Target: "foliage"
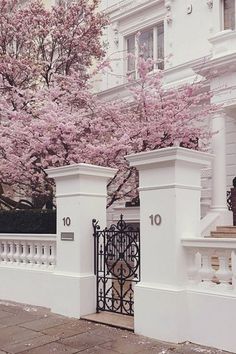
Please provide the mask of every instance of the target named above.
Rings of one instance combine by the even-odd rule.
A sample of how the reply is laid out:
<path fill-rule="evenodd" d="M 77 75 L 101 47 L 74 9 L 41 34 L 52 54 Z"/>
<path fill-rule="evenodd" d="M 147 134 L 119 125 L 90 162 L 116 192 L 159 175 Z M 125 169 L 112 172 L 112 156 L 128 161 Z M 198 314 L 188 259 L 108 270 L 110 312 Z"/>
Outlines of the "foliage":
<path fill-rule="evenodd" d="M 205 149 L 210 136 L 206 122 L 209 116 L 215 112 L 216 107 L 210 104 L 211 93 L 205 91 L 202 83 L 196 83 L 179 88 L 167 90 L 163 87 L 163 79 L 161 71 L 150 72 L 155 63 L 149 59 L 139 58 L 137 62 L 139 80 L 129 84 L 130 90 L 128 101 L 119 99 L 111 102 L 103 102 L 91 93 L 88 79 L 91 78 L 88 71 L 94 57 L 100 61 L 104 54 L 99 39 L 103 28 L 107 23 L 105 17 L 95 10 L 98 2 L 94 0 L 89 2 L 82 0 L 67 6 L 65 2 L 49 11 L 44 9 L 40 2 L 33 2 L 29 7 L 20 9 L 17 5 L 19 1 L 0 0 L 0 8 L 2 15 L 0 21 L 0 76 L 1 88 L 0 109 L 1 126 L 0 135 L 0 182 L 10 186 L 12 191 L 30 196 L 35 200 L 46 199 L 53 194 L 53 181 L 47 178 L 45 170 L 50 167 L 82 162 L 118 168 L 118 173 L 109 184 L 109 205 L 120 198 L 133 197 L 137 194 L 137 177 L 134 169 L 129 169 L 124 157 L 126 154 L 145 151 L 175 145 L 179 145 L 196 149 Z"/>
<path fill-rule="evenodd" d="M 30 210 L 0 210 L 0 233 L 12 233 L 35 234 L 52 234 L 56 233 L 56 210 L 38 210 L 32 209 Z"/>

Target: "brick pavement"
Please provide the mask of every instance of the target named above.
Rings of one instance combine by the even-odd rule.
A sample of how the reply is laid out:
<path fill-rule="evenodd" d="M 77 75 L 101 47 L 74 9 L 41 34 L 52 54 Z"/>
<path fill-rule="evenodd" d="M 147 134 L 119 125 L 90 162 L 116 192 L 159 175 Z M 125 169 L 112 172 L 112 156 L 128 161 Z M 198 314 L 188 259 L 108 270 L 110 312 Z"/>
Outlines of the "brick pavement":
<path fill-rule="evenodd" d="M 157 341 L 144 337 L 136 335 L 128 331 L 86 321 L 68 318 L 50 313 L 47 309 L 0 301 L 0 354 L 12 353 L 31 354 L 48 354 L 52 353 L 59 354 L 71 354 L 75 353 L 88 354 L 147 354 L 196 354 L 200 353 L 207 354 L 224 354 L 225 352 L 214 349 L 202 347 L 188 343 L 176 345 Z"/>

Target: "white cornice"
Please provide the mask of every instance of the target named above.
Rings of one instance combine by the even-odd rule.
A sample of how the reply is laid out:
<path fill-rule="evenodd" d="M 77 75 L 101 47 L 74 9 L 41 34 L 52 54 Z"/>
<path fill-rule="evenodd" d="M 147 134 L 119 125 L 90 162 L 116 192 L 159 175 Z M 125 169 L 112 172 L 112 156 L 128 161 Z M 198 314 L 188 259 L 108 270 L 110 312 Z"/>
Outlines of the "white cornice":
<path fill-rule="evenodd" d="M 194 66 L 194 70 L 201 75 L 212 78 L 219 76 L 228 72 L 236 72 L 236 31 L 229 30 L 225 30 L 215 34 L 214 36 L 208 39 L 212 46 L 212 54 L 208 61 L 204 63 L 198 63 Z"/>
<path fill-rule="evenodd" d="M 156 165 L 168 162 L 174 163 L 176 161 L 181 161 L 185 163 L 189 163 L 193 165 L 197 165 L 203 168 L 210 165 L 213 159 L 213 155 L 208 153 L 202 152 L 197 151 L 180 147 L 169 147 L 165 148 L 152 151 L 137 153 L 139 154 L 132 154 L 124 157 L 130 164 L 130 166 L 141 168 L 148 165 Z"/>
<path fill-rule="evenodd" d="M 141 12 L 146 9 L 154 5 L 163 3 L 164 6 L 164 0 L 123 0 L 116 4 L 107 8 L 106 12 L 109 16 L 112 22 L 114 21 L 118 21 L 132 15 L 132 16 L 139 12 Z"/>
<path fill-rule="evenodd" d="M 206 77 L 215 77 L 219 76 L 228 72 L 235 72 L 236 70 L 236 52 L 230 54 L 215 58 L 210 59 L 210 60 L 204 63 L 199 64 L 199 63 L 193 66 L 194 71 L 200 75 Z"/>
<path fill-rule="evenodd" d="M 44 171 L 48 174 L 49 178 L 57 178 L 73 176 L 78 175 L 84 175 L 108 178 L 108 179 L 114 177 L 114 176 L 117 171 L 116 169 L 105 167 L 93 165 L 83 163 L 79 163 L 77 164 L 69 165 L 60 167 L 52 168 L 46 170 Z"/>
<path fill-rule="evenodd" d="M 184 247 L 195 248 L 201 248 L 220 249 L 232 249 L 230 250 L 236 249 L 236 240 L 231 238 L 226 238 L 222 239 L 218 238 L 202 238 L 198 237 L 200 238 L 182 238 L 181 242 Z"/>

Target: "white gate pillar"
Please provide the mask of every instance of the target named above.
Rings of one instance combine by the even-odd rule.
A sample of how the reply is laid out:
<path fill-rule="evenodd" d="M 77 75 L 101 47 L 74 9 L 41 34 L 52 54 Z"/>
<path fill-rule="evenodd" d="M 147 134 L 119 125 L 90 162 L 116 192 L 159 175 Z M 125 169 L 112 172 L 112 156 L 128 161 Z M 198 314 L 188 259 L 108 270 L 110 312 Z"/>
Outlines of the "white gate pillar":
<path fill-rule="evenodd" d="M 186 267 L 184 253 L 181 243 L 181 237 L 200 237 L 200 215 L 201 169 L 210 163 L 212 155 L 178 147 L 172 147 L 153 151 L 130 155 L 126 157 L 130 164 L 139 170 L 140 189 L 141 273 L 141 282 L 135 286 L 134 306 L 135 324 L 135 332 L 144 335 L 165 341 L 180 342 L 187 340 L 188 323 L 187 318 L 187 303 L 185 287 L 187 283 Z"/>
<path fill-rule="evenodd" d="M 116 170 L 108 168 L 80 163 L 73 165 L 50 169 L 46 171 L 49 177 L 55 179 L 56 185 L 57 215 L 57 258 L 56 262 L 54 295 L 52 311 L 58 313 L 79 318 L 82 316 L 96 311 L 95 300 L 96 300 L 95 287 L 93 238 L 92 219 L 94 218 L 98 219 L 101 226 L 106 226 L 106 215 L 107 181 L 114 176 Z"/>

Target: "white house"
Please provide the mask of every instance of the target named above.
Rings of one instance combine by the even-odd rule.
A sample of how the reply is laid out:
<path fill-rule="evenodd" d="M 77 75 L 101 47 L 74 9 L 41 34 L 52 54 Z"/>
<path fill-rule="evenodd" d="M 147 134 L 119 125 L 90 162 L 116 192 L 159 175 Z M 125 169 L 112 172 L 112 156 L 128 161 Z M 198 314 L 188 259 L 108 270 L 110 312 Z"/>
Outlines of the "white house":
<path fill-rule="evenodd" d="M 114 71 L 101 78 L 100 95 L 102 99 L 110 99 L 126 95 L 126 72 L 136 77 L 135 63 L 125 60 L 127 51 L 136 52 L 135 37 L 137 31 L 142 32 L 140 39 L 148 43 L 149 55 L 159 60 L 159 68 L 164 70 L 166 87 L 192 81 L 197 76 L 210 77 L 205 82 L 214 93 L 212 101 L 222 103 L 222 110 L 209 123 L 214 134 L 211 143 L 212 154 L 175 147 L 128 155 L 126 158 L 130 165 L 138 168 L 140 193 L 140 217 L 138 208 L 126 208 L 122 205 L 116 205 L 110 212 L 110 221 L 115 221 L 122 210 L 127 220 L 136 222 L 140 219 L 140 231 L 125 229 L 123 220 L 110 230 L 106 228 L 107 181 L 116 174 L 116 169 L 81 163 L 47 170 L 48 175 L 56 181 L 57 215 L 57 234 L 0 234 L 0 299 L 9 300 L 51 308 L 54 313 L 78 318 L 95 313 L 100 301 L 107 300 L 110 307 L 103 306 L 102 310 L 117 312 L 125 306 L 134 310 L 134 332 L 164 341 L 179 343 L 188 341 L 214 347 L 236 353 L 235 325 L 236 301 L 236 238 L 204 238 L 215 226 L 232 224 L 232 214 L 227 210 L 226 193 L 236 172 L 236 55 L 235 0 L 102 0 L 103 9 L 110 15 L 111 23 L 106 33 Z M 117 290 L 117 279 L 121 280 L 121 291 Z M 138 278 L 134 289 L 130 282 Z M 124 292 L 124 279 L 129 286 Z M 116 279 L 109 278 L 111 273 L 115 274 Z M 201 189 L 202 194 L 200 219 L 200 203 Z M 163 60 L 171 55 L 168 63 Z M 102 261 L 99 268 L 98 258 Z M 141 269 L 141 278 L 137 277 Z M 103 277 L 98 278 L 102 270 Z"/>
<path fill-rule="evenodd" d="M 136 33 L 141 32 L 140 41 L 147 45 L 150 56 L 159 60 L 159 68 L 165 70 L 165 84 L 169 86 L 192 82 L 198 74 L 203 77 L 211 77 L 205 83 L 215 93 L 211 101 L 223 104 L 222 112 L 210 121 L 212 132 L 219 132 L 213 136 L 211 144 L 211 151 L 215 156 L 212 168 L 204 170 L 202 176 L 202 217 L 208 215 L 204 222 L 203 228 L 216 218 L 216 214 L 222 218 L 216 220 L 218 224 L 228 224 L 232 222 L 228 212 L 226 200 L 226 193 L 232 185 L 232 180 L 236 175 L 236 61 L 235 0 L 111 0 L 102 0 L 102 9 L 109 15 L 111 22 L 104 37 L 108 43 L 108 56 L 111 60 L 113 72 L 109 72 L 103 77 L 99 89 L 102 99 L 110 99 L 126 95 L 127 72 L 135 78 L 137 69 L 131 59 L 127 60 L 127 52 L 137 53 L 135 42 Z M 123 202 L 113 208 L 110 215 L 110 220 L 116 220 L 121 211 L 125 214 L 126 218 L 133 222 L 139 219 L 139 208 L 124 208 Z"/>

